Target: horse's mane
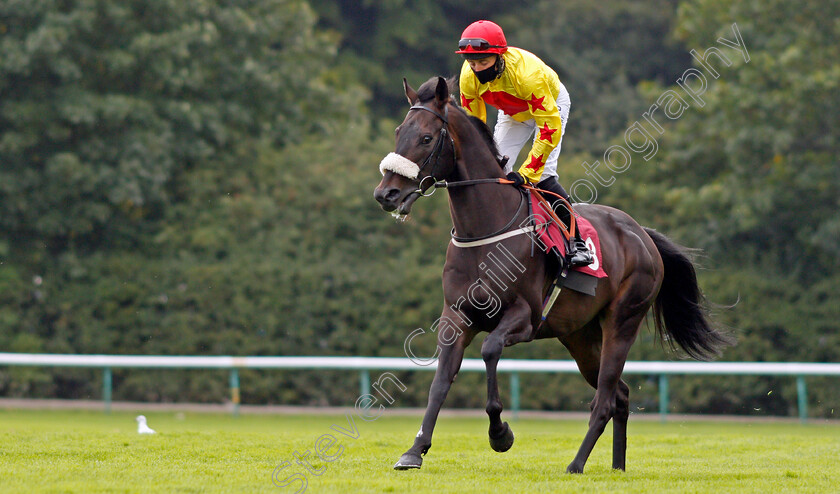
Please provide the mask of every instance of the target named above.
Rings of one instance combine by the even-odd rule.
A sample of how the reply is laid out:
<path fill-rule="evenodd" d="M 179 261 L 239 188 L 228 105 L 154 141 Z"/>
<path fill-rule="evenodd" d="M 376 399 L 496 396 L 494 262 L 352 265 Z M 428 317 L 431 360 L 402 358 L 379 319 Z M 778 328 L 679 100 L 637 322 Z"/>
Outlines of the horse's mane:
<path fill-rule="evenodd" d="M 457 109 L 464 114 L 479 132 L 498 163 L 498 150 L 492 132 L 485 122 L 476 117 L 468 115 L 464 109 L 457 104 L 457 98 L 451 98 Z M 416 92 L 421 104 L 430 101 L 434 98 L 438 80 L 437 75 L 424 82 Z M 457 77 L 451 77 L 447 79 L 450 94 L 454 94 L 456 89 L 458 89 L 458 81 Z"/>

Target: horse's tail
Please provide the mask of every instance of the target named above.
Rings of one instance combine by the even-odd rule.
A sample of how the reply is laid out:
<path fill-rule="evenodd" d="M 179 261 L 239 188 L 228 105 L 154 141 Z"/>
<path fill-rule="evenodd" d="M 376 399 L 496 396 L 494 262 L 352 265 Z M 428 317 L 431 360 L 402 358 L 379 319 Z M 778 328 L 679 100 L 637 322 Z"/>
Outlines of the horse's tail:
<path fill-rule="evenodd" d="M 698 284 L 694 266 L 690 258 L 691 250 L 677 244 L 653 229 L 644 228 L 658 249 L 664 265 L 664 276 L 661 288 L 653 305 L 655 326 L 658 333 L 669 345 L 671 349 L 675 349 L 674 342 L 691 357 L 698 360 L 710 360 L 719 355 L 723 347 L 734 344 L 735 340 L 731 335 L 722 332 L 712 326 L 709 319 L 708 308 Z"/>

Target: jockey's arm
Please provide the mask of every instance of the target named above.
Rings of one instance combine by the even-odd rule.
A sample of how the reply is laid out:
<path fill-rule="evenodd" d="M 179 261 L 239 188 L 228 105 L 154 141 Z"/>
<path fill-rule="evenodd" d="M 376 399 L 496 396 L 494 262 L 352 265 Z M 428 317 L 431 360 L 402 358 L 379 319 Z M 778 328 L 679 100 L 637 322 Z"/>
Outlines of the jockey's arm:
<path fill-rule="evenodd" d="M 559 142 L 562 134 L 562 122 L 558 107 L 550 89 L 549 83 L 543 77 L 536 80 L 528 81 L 524 88 L 529 96 L 529 104 L 530 112 L 536 124 L 536 132 L 532 148 L 519 170 L 524 177 L 532 183 L 538 183 L 541 179 L 546 161 Z"/>

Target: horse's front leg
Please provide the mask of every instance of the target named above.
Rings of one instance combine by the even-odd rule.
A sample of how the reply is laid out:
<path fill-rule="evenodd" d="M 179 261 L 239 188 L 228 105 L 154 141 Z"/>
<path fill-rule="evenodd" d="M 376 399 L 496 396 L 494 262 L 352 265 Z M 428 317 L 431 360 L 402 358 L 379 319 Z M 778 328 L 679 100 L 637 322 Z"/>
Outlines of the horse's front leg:
<path fill-rule="evenodd" d="M 441 350 L 438 360 L 438 364 L 433 381 L 430 388 L 427 407 L 420 429 L 416 436 L 413 446 L 400 457 L 394 468 L 400 470 L 420 468 L 422 464 L 422 456 L 430 449 L 432 436 L 438 415 L 450 388 L 461 366 L 465 349 L 471 342 L 475 334 L 470 330 L 463 331 L 456 337 L 455 341 L 447 340 L 447 336 L 441 328 L 438 332 L 438 346 Z"/>
<path fill-rule="evenodd" d="M 497 366 L 501 356 L 503 348 L 521 342 L 532 340 L 535 336 L 531 322 L 531 309 L 524 299 L 519 298 L 505 313 L 497 327 L 484 340 L 481 351 L 486 368 L 488 392 L 488 398 L 486 410 L 490 420 L 489 433 L 490 446 L 497 452 L 505 452 L 513 446 L 514 436 L 507 422 L 502 422 L 500 416 L 503 409 L 498 388 L 497 373 Z"/>

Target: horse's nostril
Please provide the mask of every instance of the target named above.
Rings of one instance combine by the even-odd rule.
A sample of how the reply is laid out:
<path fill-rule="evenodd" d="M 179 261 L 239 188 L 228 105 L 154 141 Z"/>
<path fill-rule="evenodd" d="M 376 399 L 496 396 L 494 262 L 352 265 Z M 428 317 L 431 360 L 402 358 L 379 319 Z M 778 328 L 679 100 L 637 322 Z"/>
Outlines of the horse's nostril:
<path fill-rule="evenodd" d="M 400 189 L 396 188 L 390 188 L 386 189 L 377 189 L 374 195 L 376 200 L 385 207 L 390 206 L 395 207 L 400 195 Z"/>
<path fill-rule="evenodd" d="M 376 200 L 381 203 L 394 202 L 398 198 L 399 194 L 399 189 L 393 188 L 387 189 L 377 189 L 374 195 Z"/>
<path fill-rule="evenodd" d="M 387 191 L 385 195 L 385 199 L 390 202 L 396 201 L 398 198 L 400 194 L 400 190 L 396 188 L 392 188 Z"/>

